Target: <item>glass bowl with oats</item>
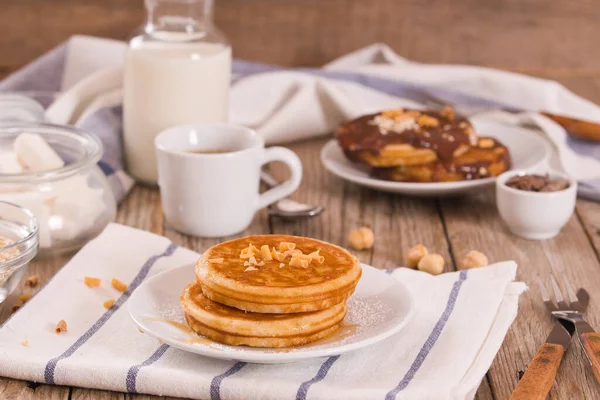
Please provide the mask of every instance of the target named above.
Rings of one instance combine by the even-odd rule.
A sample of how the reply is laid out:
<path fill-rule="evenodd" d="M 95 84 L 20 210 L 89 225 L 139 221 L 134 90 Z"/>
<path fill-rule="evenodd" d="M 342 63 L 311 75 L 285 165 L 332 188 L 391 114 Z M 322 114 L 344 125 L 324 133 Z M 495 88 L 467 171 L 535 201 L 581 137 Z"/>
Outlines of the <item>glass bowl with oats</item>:
<path fill-rule="evenodd" d="M 6 299 L 19 283 L 24 273 L 29 262 L 34 258 L 38 251 L 39 243 L 39 228 L 37 220 L 31 211 L 11 203 L 0 201 L 0 304 Z"/>

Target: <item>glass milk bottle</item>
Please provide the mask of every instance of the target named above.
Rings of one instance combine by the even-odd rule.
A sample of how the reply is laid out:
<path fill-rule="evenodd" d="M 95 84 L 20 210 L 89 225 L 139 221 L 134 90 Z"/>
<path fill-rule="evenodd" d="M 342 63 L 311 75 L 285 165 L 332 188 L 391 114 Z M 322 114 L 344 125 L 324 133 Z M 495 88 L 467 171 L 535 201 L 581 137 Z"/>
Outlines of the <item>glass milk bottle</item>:
<path fill-rule="evenodd" d="M 141 32 L 131 39 L 125 62 L 123 112 L 124 145 L 127 170 L 139 181 L 154 185 L 158 181 L 154 143 L 155 136 L 163 130 L 176 125 L 207 122 L 225 122 L 227 118 L 229 89 L 231 69 L 231 48 L 224 35 L 215 28 L 211 19 L 213 0 L 145 0 L 147 21 Z"/>

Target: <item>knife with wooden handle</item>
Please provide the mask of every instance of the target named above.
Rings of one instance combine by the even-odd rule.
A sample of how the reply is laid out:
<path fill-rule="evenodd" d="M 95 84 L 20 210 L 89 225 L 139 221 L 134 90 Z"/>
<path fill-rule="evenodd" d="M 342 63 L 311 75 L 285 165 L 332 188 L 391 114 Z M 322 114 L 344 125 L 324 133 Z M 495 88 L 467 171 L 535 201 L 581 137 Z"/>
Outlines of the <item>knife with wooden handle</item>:
<path fill-rule="evenodd" d="M 572 335 L 575 330 L 573 324 L 566 322 L 557 321 L 552 330 L 545 343 L 541 345 L 520 381 L 511 396 L 509 400 L 544 400 L 547 396 L 555 379 L 556 374 L 564 355 L 570 344 Z"/>

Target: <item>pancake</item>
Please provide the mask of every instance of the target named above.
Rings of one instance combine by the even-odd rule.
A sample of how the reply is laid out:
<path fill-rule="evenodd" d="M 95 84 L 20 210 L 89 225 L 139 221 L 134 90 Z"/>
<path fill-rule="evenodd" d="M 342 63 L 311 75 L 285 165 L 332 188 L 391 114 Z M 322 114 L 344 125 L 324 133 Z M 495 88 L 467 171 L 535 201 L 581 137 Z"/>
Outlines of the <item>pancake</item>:
<path fill-rule="evenodd" d="M 314 239 L 284 235 L 255 235 L 222 243 L 207 249 L 196 264 L 196 277 L 202 288 L 203 294 L 211 300 L 246 311 L 262 313 L 292 313 L 322 310 L 343 302 L 352 294 L 362 272 L 358 259 L 340 247 Z M 284 260 L 262 258 L 258 253 L 254 258 L 255 264 L 250 265 L 251 258 L 242 258 L 242 251 L 247 251 L 252 244 L 257 250 L 264 246 L 272 250 L 280 248 L 281 243 L 292 243 L 296 247 L 292 250 L 282 250 L 288 254 Z M 316 260 L 306 263 L 306 258 L 318 251 L 320 262 Z M 303 255 L 291 254 L 298 251 Z M 286 254 L 278 253 L 278 258 Z M 300 264 L 301 256 L 304 261 Z"/>
<path fill-rule="evenodd" d="M 227 333 L 212 329 L 201 323 L 186 313 L 185 315 L 186 321 L 192 330 L 198 334 L 220 343 L 235 346 L 245 345 L 245 346 L 269 348 L 280 348 L 300 346 L 326 338 L 334 334 L 341 327 L 341 322 L 334 325 L 322 331 L 303 336 L 279 337 L 270 338 L 266 337 L 258 337 L 244 336 Z"/>
<path fill-rule="evenodd" d="M 246 312 L 211 301 L 203 295 L 201 285 L 195 282 L 187 286 L 181 296 L 181 303 L 185 311 L 186 317 L 191 328 L 198 333 L 219 342 L 234 345 L 245 345 L 263 347 L 287 347 L 307 343 L 327 336 L 338 328 L 345 316 L 347 307 L 344 302 L 325 310 L 306 313 L 284 314 L 265 314 Z"/>
<path fill-rule="evenodd" d="M 471 145 L 476 144 L 476 137 L 474 129 L 468 120 L 461 116 L 455 115 L 451 109 L 446 109 L 440 112 L 396 109 L 363 116 L 343 124 L 336 131 L 336 139 L 346 155 L 351 161 L 365 164 L 374 167 L 387 167 L 429 164 L 438 161 L 446 162 L 465 153 Z"/>
<path fill-rule="evenodd" d="M 371 174 L 375 177 L 380 179 L 403 182 L 447 182 L 479 179 L 497 176 L 509 169 L 511 164 L 509 151 L 503 144 L 491 138 L 480 138 L 478 143 L 485 143 L 485 147 L 472 147 L 464 154 L 446 162 L 438 161 L 424 165 L 408 166 L 400 166 L 392 168 L 373 168 Z"/>

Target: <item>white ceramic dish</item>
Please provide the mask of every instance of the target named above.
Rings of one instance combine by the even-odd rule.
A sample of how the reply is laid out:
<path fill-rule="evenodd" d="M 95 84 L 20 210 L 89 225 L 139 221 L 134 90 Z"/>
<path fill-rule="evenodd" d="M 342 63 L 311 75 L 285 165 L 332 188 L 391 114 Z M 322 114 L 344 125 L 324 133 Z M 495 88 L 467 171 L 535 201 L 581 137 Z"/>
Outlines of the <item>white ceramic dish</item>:
<path fill-rule="evenodd" d="M 336 335 L 323 341 L 295 348 L 279 349 L 254 348 L 243 346 L 229 346 L 206 340 L 197 341 L 198 336 L 167 322 L 172 321 L 183 323 L 184 319 L 183 311 L 179 303 L 179 297 L 185 286 L 195 279 L 194 266 L 189 264 L 166 271 L 150 278 L 135 291 L 129 301 L 129 312 L 136 324 L 146 333 L 174 347 L 190 352 L 213 358 L 269 364 L 296 362 L 318 357 L 337 355 L 379 342 L 397 332 L 407 324 L 414 311 L 414 302 L 408 289 L 397 280 L 381 271 L 363 264 L 363 275 L 348 303 L 348 312 L 344 321 L 344 325 Z"/>
<path fill-rule="evenodd" d="M 444 196 L 464 194 L 493 184 L 496 178 L 489 178 L 471 181 L 432 183 L 395 182 L 377 179 L 370 176 L 367 170 L 347 159 L 334 138 L 321 149 L 321 161 L 327 170 L 345 180 L 377 190 L 417 196 Z M 519 170 L 535 170 L 546 163 L 550 154 L 550 148 L 546 141 L 535 132 L 525 128 L 498 124 L 486 122 L 472 121 L 475 128 L 479 135 L 492 137 L 497 139 L 507 146 L 511 154 L 512 162 L 512 169 Z"/>
<path fill-rule="evenodd" d="M 526 175 L 528 171 L 520 171 L 509 171 L 499 176 L 496 182 L 496 200 L 499 213 L 510 230 L 516 235 L 533 240 L 549 239 L 557 235 L 573 214 L 576 205 L 577 187 L 577 182 L 564 174 L 556 172 L 548 172 L 549 177 L 554 180 L 563 179 L 569 181 L 569 187 L 561 191 L 540 193 L 520 190 L 507 186 L 506 182 L 513 176 Z"/>

